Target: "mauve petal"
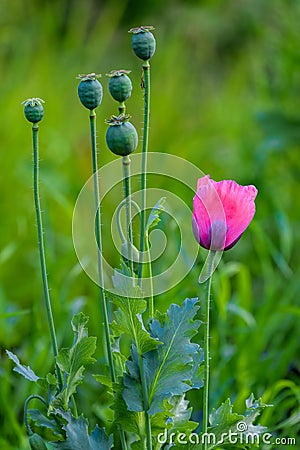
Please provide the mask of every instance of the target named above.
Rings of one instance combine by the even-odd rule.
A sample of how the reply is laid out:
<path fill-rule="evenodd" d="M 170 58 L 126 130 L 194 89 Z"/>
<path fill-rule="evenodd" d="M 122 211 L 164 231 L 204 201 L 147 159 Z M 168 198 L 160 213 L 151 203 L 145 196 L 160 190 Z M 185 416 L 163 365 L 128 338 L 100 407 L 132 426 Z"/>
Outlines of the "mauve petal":
<path fill-rule="evenodd" d="M 199 244 L 208 249 L 217 250 L 221 250 L 224 248 L 226 236 L 226 219 L 223 206 L 218 193 L 208 175 L 199 179 L 198 184 L 197 192 L 194 198 L 193 227 L 195 237 Z"/>
<path fill-rule="evenodd" d="M 208 249 L 217 250 L 226 250 L 232 247 L 239 239 L 251 221 L 255 213 L 255 207 L 254 200 L 257 194 L 257 189 L 253 186 L 242 186 L 231 180 L 227 180 L 216 182 L 207 175 L 198 180 L 197 189 L 197 193 L 194 198 L 193 229 L 195 237 L 199 244 Z"/>
<path fill-rule="evenodd" d="M 255 213 L 255 205 L 254 201 L 257 194 L 257 190 L 254 185 L 242 186 L 231 180 L 226 180 L 218 182 L 211 180 L 219 196 L 223 206 L 226 218 L 227 232 L 224 250 L 231 248 L 238 240 L 249 225 Z"/>

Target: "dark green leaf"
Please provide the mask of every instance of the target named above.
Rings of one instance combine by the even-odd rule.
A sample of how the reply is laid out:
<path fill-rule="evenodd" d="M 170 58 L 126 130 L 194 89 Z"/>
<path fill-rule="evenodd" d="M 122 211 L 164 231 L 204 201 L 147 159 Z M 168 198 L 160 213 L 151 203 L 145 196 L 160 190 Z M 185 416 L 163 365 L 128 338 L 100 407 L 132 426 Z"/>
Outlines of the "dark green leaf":
<path fill-rule="evenodd" d="M 119 308 L 115 313 L 116 322 L 113 325 L 113 330 L 116 335 L 120 335 L 124 333 L 129 335 L 134 343 L 140 355 L 141 355 L 154 349 L 160 344 L 158 340 L 150 336 L 149 332 L 145 328 L 142 320 L 141 315 L 145 310 L 147 305 L 146 301 L 141 298 L 128 298 L 116 295 L 112 295 L 113 301 Z"/>
<path fill-rule="evenodd" d="M 113 407 L 112 407 L 115 412 L 115 420 L 117 424 L 121 425 L 124 430 L 139 435 L 144 427 L 144 418 L 142 413 L 129 411 L 125 402 L 122 395 L 122 391 L 123 387 L 121 383 L 116 383 L 114 386 L 115 395 Z"/>
<path fill-rule="evenodd" d="M 73 317 L 72 324 L 74 335 L 73 345 L 69 348 L 64 348 L 59 351 L 56 361 L 60 369 L 65 376 L 65 383 L 63 389 L 56 398 L 51 407 L 58 407 L 62 406 L 64 409 L 68 409 L 68 403 L 70 398 L 76 391 L 77 386 L 83 381 L 84 376 L 85 366 L 96 361 L 92 356 L 96 349 L 96 337 L 88 337 L 86 325 L 89 318 L 80 313 Z"/>
<path fill-rule="evenodd" d="M 61 430 L 59 429 L 57 424 L 55 420 L 51 419 L 50 419 L 42 413 L 37 409 L 28 409 L 28 414 L 30 418 L 34 423 L 35 421 L 35 425 L 39 427 L 47 428 L 53 431 L 55 435 L 61 436 Z"/>
<path fill-rule="evenodd" d="M 112 436 L 107 437 L 103 429 L 99 429 L 97 425 L 91 435 L 89 435 L 88 430 L 88 421 L 81 416 L 76 420 L 69 412 L 61 411 L 56 411 L 56 413 L 63 417 L 63 418 L 67 423 L 63 427 L 66 432 L 66 440 L 62 442 L 55 443 L 55 449 L 62 450 L 109 450 L 112 448 Z"/>
<path fill-rule="evenodd" d="M 180 395 L 192 388 L 192 384 L 197 384 L 193 379 L 196 372 L 194 364 L 199 365 L 201 358 L 197 356 L 201 350 L 198 344 L 191 343 L 190 339 L 195 335 L 200 325 L 200 321 L 194 319 L 199 307 L 196 305 L 197 299 L 186 299 L 181 307 L 174 304 L 169 308 L 166 320 L 163 324 L 155 319 L 150 323 L 151 337 L 163 343 L 156 349 L 148 352 L 143 355 L 144 368 L 147 380 L 149 397 L 149 413 L 152 415 L 165 410 L 164 401 L 176 395 Z M 123 395 L 129 409 L 133 411 L 141 411 L 143 403 L 141 395 L 141 388 L 138 361 L 134 347 L 132 350 L 132 360 L 127 362 L 127 373 L 124 377 L 124 388 Z"/>

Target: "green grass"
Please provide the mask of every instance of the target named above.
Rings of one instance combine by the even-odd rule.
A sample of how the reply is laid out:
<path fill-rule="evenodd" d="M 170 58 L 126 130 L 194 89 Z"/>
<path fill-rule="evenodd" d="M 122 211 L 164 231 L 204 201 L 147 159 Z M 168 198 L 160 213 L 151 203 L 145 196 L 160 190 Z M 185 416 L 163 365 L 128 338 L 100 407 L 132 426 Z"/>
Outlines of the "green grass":
<path fill-rule="evenodd" d="M 263 413 L 261 422 L 282 436 L 296 436 L 299 431 L 300 374 L 299 353 L 299 262 L 299 169 L 300 131 L 299 100 L 300 82 L 299 31 L 300 7 L 297 1 L 274 0 L 237 2 L 229 1 L 176 2 L 147 12 L 133 23 L 125 13 L 132 6 L 130 2 L 106 2 L 96 14 L 91 13 L 92 2 L 70 2 L 71 10 L 66 15 L 60 2 L 24 2 L 23 9 L 7 1 L 0 5 L 1 135 L 0 332 L 1 353 L 0 368 L 0 447 L 7 450 L 28 449 L 21 417 L 24 400 L 33 387 L 14 372 L 4 353 L 5 348 L 11 349 L 38 374 L 45 375 L 52 367 L 51 350 L 43 305 L 37 248 L 32 186 L 31 131 L 23 116 L 21 101 L 36 96 L 45 99 L 45 116 L 40 126 L 41 176 L 41 197 L 44 213 L 49 278 L 59 344 L 68 345 L 72 334 L 66 326 L 73 313 L 81 309 L 90 317 L 90 335 L 101 336 L 101 319 L 96 301 L 97 289 L 81 269 L 73 248 L 71 229 L 73 209 L 78 194 L 91 172 L 87 113 L 81 106 L 77 97 L 77 74 L 95 71 L 103 74 L 104 100 L 97 112 L 99 161 L 102 166 L 114 158 L 106 149 L 104 120 L 117 111 L 108 94 L 106 74 L 113 69 L 130 69 L 134 88 L 128 110 L 136 127 L 141 128 L 142 119 L 141 68 L 131 50 L 128 29 L 142 23 L 156 26 L 157 52 L 152 62 L 152 89 L 150 151 L 168 152 L 186 158 L 217 180 L 231 178 L 242 184 L 253 183 L 258 187 L 257 214 L 245 236 L 234 249 L 225 254 L 213 283 L 212 308 L 212 406 L 217 406 L 229 396 L 242 411 L 244 399 L 252 392 L 274 406 Z M 106 392 L 89 377 L 89 384 L 79 388 L 80 406 L 92 423 L 112 416 L 106 405 Z M 181 303 L 185 297 L 198 295 L 197 279 L 205 253 L 203 249 L 197 267 L 177 286 L 157 300 L 158 307 L 165 311 L 171 302 Z M 113 248 L 106 248 L 107 256 L 118 266 L 118 256 Z M 181 191 L 177 185 L 177 191 L 191 206 L 193 193 Z M 197 395 L 192 395 L 196 418 L 201 405 Z M 112 204 L 120 199 L 120 191 L 116 189 L 111 193 Z M 159 180 L 160 187 L 168 189 L 168 180 Z M 99 347 L 97 368 L 101 366 L 102 353 Z M 159 261 L 153 270 L 160 271 Z"/>

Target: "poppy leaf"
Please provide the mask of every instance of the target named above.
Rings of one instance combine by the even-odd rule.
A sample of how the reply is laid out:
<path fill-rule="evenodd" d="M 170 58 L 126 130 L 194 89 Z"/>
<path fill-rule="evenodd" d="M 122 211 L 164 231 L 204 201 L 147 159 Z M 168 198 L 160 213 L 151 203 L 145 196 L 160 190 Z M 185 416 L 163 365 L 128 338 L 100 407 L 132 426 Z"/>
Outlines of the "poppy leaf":
<path fill-rule="evenodd" d="M 30 381 L 35 382 L 39 380 L 39 378 L 29 366 L 25 366 L 21 364 L 18 357 L 13 353 L 8 350 L 6 350 L 6 352 L 9 358 L 10 359 L 15 363 L 15 367 L 12 369 L 16 372 L 20 374 L 25 378 Z"/>
<path fill-rule="evenodd" d="M 148 233 L 150 229 L 155 227 L 160 221 L 160 216 L 165 210 L 164 206 L 166 199 L 166 197 L 161 197 L 163 198 L 160 198 L 152 209 L 149 215 L 147 223 L 146 222 L 145 232 Z"/>
<path fill-rule="evenodd" d="M 107 437 L 104 430 L 96 426 L 91 435 L 88 432 L 88 423 L 86 419 L 81 416 L 77 419 L 74 418 L 68 410 L 68 412 L 57 410 L 54 412 L 62 417 L 67 423 L 63 427 L 66 432 L 66 441 L 55 443 L 54 448 L 58 450 L 98 450 L 96 449 L 109 450 L 112 448 L 112 436 Z"/>
<path fill-rule="evenodd" d="M 162 324 L 154 318 L 150 325 L 150 331 L 151 337 L 163 343 L 155 349 L 148 352 L 143 355 L 144 368 L 148 386 L 148 401 L 149 407 L 148 414 L 153 415 L 166 410 L 166 400 L 178 395 L 181 395 L 192 388 L 193 386 L 197 387 L 201 384 L 193 380 L 195 373 L 199 372 L 195 369 L 194 365 L 200 365 L 202 358 L 198 357 L 201 350 L 198 344 L 191 342 L 191 338 L 196 334 L 200 324 L 200 320 L 194 320 L 196 314 L 199 308 L 196 304 L 198 299 L 186 299 L 181 307 L 172 303 Z M 131 358 L 127 363 L 127 371 L 124 377 L 124 385 L 123 396 L 129 409 L 133 411 L 142 411 L 142 403 L 139 369 L 136 347 L 132 347 Z"/>

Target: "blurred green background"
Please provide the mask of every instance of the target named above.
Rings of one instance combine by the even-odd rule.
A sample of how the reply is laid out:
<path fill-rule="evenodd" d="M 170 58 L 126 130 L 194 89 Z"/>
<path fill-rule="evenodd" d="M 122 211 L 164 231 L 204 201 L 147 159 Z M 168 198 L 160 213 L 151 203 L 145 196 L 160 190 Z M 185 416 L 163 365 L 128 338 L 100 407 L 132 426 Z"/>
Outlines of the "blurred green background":
<path fill-rule="evenodd" d="M 259 190 L 255 219 L 244 237 L 235 248 L 225 254 L 213 281 L 212 330 L 212 408 L 231 396 L 238 412 L 251 392 L 274 406 L 266 410 L 261 420 L 276 436 L 299 437 L 300 425 L 299 297 L 300 191 L 300 4 L 298 0 L 182 0 L 174 1 L 26 0 L 0 0 L 0 19 L 1 116 L 0 125 L 1 158 L 0 309 L 0 449 L 28 449 L 22 418 L 23 401 L 36 388 L 12 371 L 12 363 L 5 357 L 4 348 L 10 349 L 42 376 L 53 366 L 41 291 L 32 186 L 31 128 L 23 116 L 21 102 L 29 97 L 39 97 L 45 100 L 45 117 L 40 127 L 41 173 L 41 193 L 46 233 L 48 268 L 55 318 L 60 345 L 69 345 L 71 337 L 68 325 L 73 313 L 81 309 L 90 316 L 90 333 L 98 336 L 101 343 L 101 319 L 97 302 L 97 289 L 78 264 L 72 242 L 72 213 L 77 196 L 91 172 L 87 111 L 81 106 L 77 97 L 77 73 L 103 73 L 104 99 L 98 111 L 98 135 L 101 166 L 115 158 L 106 149 L 104 120 L 117 110 L 108 94 L 106 73 L 113 69 L 130 69 L 134 90 L 127 107 L 137 128 L 141 129 L 143 100 L 140 87 L 141 65 L 131 50 L 129 28 L 141 25 L 154 25 L 158 49 L 152 61 L 152 88 L 150 150 L 171 153 L 191 161 L 216 180 L 232 178 L 241 184 L 255 184 Z M 80 389 L 81 409 L 92 422 L 101 423 L 112 415 L 107 406 L 105 390 L 88 375 L 88 384 Z M 197 279 L 205 253 L 202 249 L 198 266 L 174 289 L 157 300 L 158 307 L 165 311 L 171 302 L 181 303 L 186 296 L 198 296 Z M 199 394 L 191 396 L 195 419 L 201 420 Z M 91 370 L 101 370 L 101 344 L 97 355 L 99 362 Z M 184 199 L 192 206 L 192 193 L 182 192 Z M 111 248 L 111 259 L 118 266 L 118 257 Z M 170 187 L 167 180 L 161 180 L 161 187 Z M 120 190 L 113 195 L 117 201 Z"/>

